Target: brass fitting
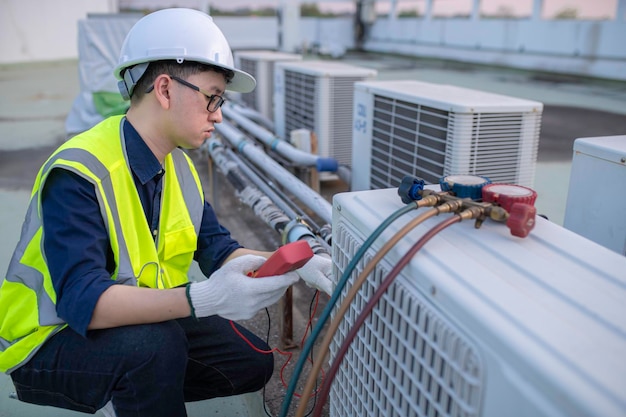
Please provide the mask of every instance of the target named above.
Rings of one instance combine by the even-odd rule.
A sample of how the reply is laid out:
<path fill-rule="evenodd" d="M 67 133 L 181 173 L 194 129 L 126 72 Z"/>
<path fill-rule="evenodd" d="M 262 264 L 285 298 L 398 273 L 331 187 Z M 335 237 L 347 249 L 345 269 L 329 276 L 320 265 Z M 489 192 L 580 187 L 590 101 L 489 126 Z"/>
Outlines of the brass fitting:
<path fill-rule="evenodd" d="M 435 194 L 430 194 L 415 202 L 418 208 L 423 207 L 433 207 L 440 203 L 441 199 L 441 197 Z"/>
<path fill-rule="evenodd" d="M 449 200 L 435 207 L 436 208 L 438 212 L 437 213 L 438 215 L 443 213 L 456 212 L 460 210 L 463 206 L 463 202 L 459 199 L 452 199 L 454 200 Z"/>
<path fill-rule="evenodd" d="M 458 214 L 462 220 L 479 219 L 481 224 L 483 218 L 484 220 L 485 209 L 484 207 L 474 206 L 470 206 Z M 480 226 L 478 224 L 477 228 Z"/>
<path fill-rule="evenodd" d="M 488 211 L 488 214 L 491 219 L 495 221 L 501 222 L 505 222 L 509 219 L 509 214 L 503 207 L 499 206 L 494 206 L 492 205 Z"/>

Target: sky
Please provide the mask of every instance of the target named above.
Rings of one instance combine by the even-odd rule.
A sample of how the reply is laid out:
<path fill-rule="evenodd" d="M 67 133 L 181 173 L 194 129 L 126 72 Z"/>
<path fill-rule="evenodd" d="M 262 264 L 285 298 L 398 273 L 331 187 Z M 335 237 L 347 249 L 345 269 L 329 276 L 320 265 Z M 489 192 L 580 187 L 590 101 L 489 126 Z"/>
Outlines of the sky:
<path fill-rule="evenodd" d="M 145 7 L 149 8 L 177 6 L 182 7 L 205 8 L 207 4 L 211 7 L 226 9 L 234 9 L 242 7 L 256 8 L 269 7 L 276 7 L 283 2 L 298 1 L 302 3 L 317 3 L 321 11 L 333 11 L 337 12 L 354 10 L 354 0 L 327 0 L 323 1 L 303 0 L 229 0 L 225 2 L 221 0 L 120 0 L 121 4 L 131 4 L 135 7 Z M 618 0 L 543 0 L 542 18 L 551 18 L 566 9 L 576 9 L 580 18 L 596 19 L 601 18 L 614 18 Z M 499 11 L 507 10 L 516 16 L 529 16 L 532 10 L 533 0 L 481 0 L 481 13 L 493 15 Z M 460 14 L 469 14 L 473 0 L 433 0 L 433 14 L 441 16 L 450 16 Z M 425 9 L 426 0 L 397 0 L 399 9 L 404 10 L 413 10 L 418 9 L 422 14 Z M 375 0 L 378 13 L 386 13 L 389 8 L 390 0 Z"/>

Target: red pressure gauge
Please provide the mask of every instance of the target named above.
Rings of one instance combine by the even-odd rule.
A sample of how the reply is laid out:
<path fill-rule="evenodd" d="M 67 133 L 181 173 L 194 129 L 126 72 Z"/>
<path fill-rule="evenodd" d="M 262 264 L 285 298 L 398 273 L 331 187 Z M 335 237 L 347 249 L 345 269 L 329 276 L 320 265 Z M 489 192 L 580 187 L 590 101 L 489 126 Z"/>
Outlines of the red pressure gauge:
<path fill-rule="evenodd" d="M 505 210 L 510 211 L 513 204 L 516 203 L 521 203 L 533 206 L 537 197 L 537 193 L 533 190 L 527 187 L 512 184 L 492 183 L 482 187 L 482 198 L 484 202 L 490 202 L 502 206 Z"/>
<path fill-rule="evenodd" d="M 535 224 L 536 209 L 534 205 L 537 195 L 535 191 L 527 187 L 517 185 L 496 183 L 487 185 L 482 188 L 482 195 L 483 201 L 500 205 L 510 214 L 506 224 L 514 236 L 525 237 L 529 234 Z"/>

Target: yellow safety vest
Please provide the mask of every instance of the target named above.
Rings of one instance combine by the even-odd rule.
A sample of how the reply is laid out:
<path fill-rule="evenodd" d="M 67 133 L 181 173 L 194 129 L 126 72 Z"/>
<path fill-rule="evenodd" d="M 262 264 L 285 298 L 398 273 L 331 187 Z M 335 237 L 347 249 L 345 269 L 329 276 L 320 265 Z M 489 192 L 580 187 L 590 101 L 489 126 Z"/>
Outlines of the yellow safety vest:
<path fill-rule="evenodd" d="M 189 282 L 187 273 L 193 259 L 203 213 L 204 197 L 198 174 L 188 156 L 181 149 L 176 149 L 165 158 L 160 221 L 156 244 L 146 219 L 127 159 L 122 127 L 123 116 L 114 116 L 103 121 L 92 129 L 69 140 L 53 153 L 40 170 L 35 181 L 21 236 L 10 263 L 6 278 L 0 288 L 0 371 L 9 373 L 30 359 L 46 340 L 67 325 L 56 313 L 56 295 L 42 249 L 41 192 L 47 176 L 53 168 L 67 169 L 93 183 L 100 206 L 100 211 L 108 232 L 116 268 L 111 278 L 125 284 L 159 288 L 172 288 Z"/>

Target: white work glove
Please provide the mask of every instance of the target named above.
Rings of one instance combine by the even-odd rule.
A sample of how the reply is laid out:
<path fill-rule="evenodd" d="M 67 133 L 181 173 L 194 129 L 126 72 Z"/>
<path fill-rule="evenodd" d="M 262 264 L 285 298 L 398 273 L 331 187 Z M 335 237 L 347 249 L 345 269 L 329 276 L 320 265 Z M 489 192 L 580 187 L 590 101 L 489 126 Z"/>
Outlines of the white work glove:
<path fill-rule="evenodd" d="M 324 292 L 329 295 L 332 295 L 334 285 L 332 279 L 332 261 L 329 257 L 320 255 L 314 255 L 304 266 L 296 270 L 299 276 L 305 281 L 308 286 Z"/>
<path fill-rule="evenodd" d="M 217 315 L 230 320 L 242 320 L 251 318 L 260 310 L 277 302 L 289 287 L 298 281 L 298 276 L 294 271 L 283 275 L 255 278 L 248 277 L 247 273 L 256 270 L 266 261 L 265 257 L 253 255 L 244 255 L 231 260 L 216 271 L 207 280 L 189 284 L 187 288 L 187 295 L 192 311 L 192 316 L 201 317 Z"/>

